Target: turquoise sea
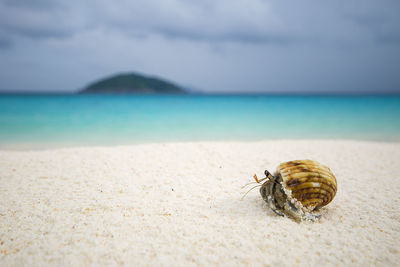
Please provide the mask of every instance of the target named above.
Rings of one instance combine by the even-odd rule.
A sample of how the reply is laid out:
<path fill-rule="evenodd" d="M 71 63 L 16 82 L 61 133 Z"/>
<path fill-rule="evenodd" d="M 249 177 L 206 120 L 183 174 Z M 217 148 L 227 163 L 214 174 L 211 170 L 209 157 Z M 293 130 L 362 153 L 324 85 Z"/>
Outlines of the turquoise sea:
<path fill-rule="evenodd" d="M 91 145 L 118 145 L 153 142 L 186 141 L 241 140 L 287 139 L 345 139 L 395 141 L 400 141 L 400 96 L 366 96 L 362 97 L 316 96 L 227 95 L 0 95 L 0 148 L 37 148 L 50 146 Z"/>

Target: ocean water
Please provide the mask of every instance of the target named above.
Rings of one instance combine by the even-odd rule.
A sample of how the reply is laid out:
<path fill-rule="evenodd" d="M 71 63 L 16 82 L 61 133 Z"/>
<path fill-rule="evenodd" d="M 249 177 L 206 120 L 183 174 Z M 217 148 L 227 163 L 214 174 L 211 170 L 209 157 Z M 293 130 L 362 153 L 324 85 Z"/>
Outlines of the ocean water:
<path fill-rule="evenodd" d="M 36 147 L 80 145 L 119 145 L 154 142 L 234 140 L 295 139 L 345 139 L 395 141 L 400 141 L 400 96 L 376 97 L 371 96 L 359 97 L 288 96 L 250 95 L 0 95 L 0 148 L 31 148 Z"/>

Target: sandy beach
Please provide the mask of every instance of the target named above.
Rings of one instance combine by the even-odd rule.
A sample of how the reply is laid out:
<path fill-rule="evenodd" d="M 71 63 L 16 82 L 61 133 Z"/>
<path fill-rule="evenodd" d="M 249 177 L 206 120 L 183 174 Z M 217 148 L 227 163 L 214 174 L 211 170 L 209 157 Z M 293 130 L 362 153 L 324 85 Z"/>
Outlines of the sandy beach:
<path fill-rule="evenodd" d="M 400 255 L 400 143 L 352 141 L 298 141 L 216 142 L 150 144 L 127 146 L 72 148 L 30 151 L 0 151 L 0 266 L 78 266 L 121 265 L 144 266 L 333 266 L 399 266 Z M 279 163 L 295 159 L 314 159 L 330 167 L 337 179 L 338 191 L 334 200 L 322 210 L 322 218 L 317 222 L 297 222 L 274 214 L 262 199 L 257 188 L 241 199 L 246 190 L 241 187 L 251 181 L 254 173 L 262 177 L 265 168 L 273 172 Z"/>

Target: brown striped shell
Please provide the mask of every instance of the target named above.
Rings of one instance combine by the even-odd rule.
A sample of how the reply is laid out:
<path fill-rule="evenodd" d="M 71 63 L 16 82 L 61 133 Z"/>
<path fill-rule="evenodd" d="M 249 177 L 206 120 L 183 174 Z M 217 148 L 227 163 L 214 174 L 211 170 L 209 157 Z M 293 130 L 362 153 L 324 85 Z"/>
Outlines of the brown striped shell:
<path fill-rule="evenodd" d="M 295 161 L 291 161 L 280 164 L 277 169 L 277 173 L 282 177 L 282 182 L 284 186 L 284 190 L 288 196 L 295 199 L 300 202 L 307 211 L 311 211 L 324 206 L 331 202 L 335 195 L 337 190 L 337 183 L 334 175 L 329 168 L 315 161 L 309 160 L 297 160 Z"/>
<path fill-rule="evenodd" d="M 330 203 L 336 194 L 337 188 L 336 178 L 330 169 L 326 166 L 312 160 L 296 160 L 283 163 L 279 165 L 274 175 L 265 170 L 266 177 L 260 180 L 255 176 L 257 182 L 265 181 L 260 188 L 261 195 L 275 213 L 282 216 L 288 216 L 297 219 L 307 219 L 314 220 L 321 216 L 311 212 Z"/>

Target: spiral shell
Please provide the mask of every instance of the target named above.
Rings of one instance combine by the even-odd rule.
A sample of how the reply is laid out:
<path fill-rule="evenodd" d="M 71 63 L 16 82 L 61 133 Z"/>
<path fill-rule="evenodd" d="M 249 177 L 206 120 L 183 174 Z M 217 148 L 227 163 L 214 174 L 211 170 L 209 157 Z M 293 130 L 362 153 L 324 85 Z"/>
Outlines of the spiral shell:
<path fill-rule="evenodd" d="M 281 182 L 283 186 L 283 189 L 290 200 L 293 200 L 301 203 L 301 209 L 309 212 L 324 206 L 331 202 L 335 195 L 337 190 L 337 184 L 335 176 L 329 168 L 315 161 L 309 160 L 294 160 L 296 161 L 291 161 L 280 164 L 277 169 L 276 175 L 282 178 Z"/>

